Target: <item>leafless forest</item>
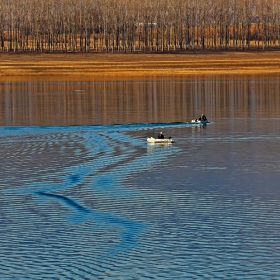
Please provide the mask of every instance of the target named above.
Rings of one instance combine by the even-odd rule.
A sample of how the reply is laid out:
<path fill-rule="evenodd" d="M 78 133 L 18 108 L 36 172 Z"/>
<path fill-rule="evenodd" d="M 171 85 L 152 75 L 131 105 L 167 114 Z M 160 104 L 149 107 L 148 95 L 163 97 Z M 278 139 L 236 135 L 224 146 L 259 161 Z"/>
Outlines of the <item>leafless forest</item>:
<path fill-rule="evenodd" d="M 0 52 L 7 52 L 159 52 L 180 52 L 194 50 L 233 50 L 278 49 L 280 45 L 280 0 L 127 0 L 0 0 Z"/>

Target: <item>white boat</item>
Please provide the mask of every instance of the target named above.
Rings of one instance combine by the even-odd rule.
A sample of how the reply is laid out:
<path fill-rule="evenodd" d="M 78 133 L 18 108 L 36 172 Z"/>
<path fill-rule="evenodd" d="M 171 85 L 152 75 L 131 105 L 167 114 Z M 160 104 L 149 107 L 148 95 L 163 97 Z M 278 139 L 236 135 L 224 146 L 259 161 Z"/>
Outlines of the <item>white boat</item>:
<path fill-rule="evenodd" d="M 174 143 L 174 140 L 172 138 L 168 138 L 160 139 L 152 137 L 148 137 L 150 138 L 147 138 L 147 142 L 150 143 L 156 144 L 154 143 L 165 144 Z"/>

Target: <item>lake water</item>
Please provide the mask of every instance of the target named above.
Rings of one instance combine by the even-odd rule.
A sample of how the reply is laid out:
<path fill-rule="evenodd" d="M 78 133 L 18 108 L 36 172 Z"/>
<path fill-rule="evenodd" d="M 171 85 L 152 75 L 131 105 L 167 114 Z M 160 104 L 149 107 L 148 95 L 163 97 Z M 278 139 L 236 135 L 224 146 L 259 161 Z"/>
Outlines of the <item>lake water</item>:
<path fill-rule="evenodd" d="M 109 279 L 119 280 L 144 279 L 267 279 L 280 279 L 280 167 L 279 144 L 280 76 L 271 75 L 258 76 L 142 77 L 138 79 L 118 79 L 27 78 L 0 81 L 0 147 L 1 151 L 0 204 L 0 280 Z M 148 145 L 145 137 L 157 135 L 161 130 L 168 138 L 171 134 L 175 142 L 171 145 Z M 205 127 L 185 123 L 204 112 L 211 122 Z"/>

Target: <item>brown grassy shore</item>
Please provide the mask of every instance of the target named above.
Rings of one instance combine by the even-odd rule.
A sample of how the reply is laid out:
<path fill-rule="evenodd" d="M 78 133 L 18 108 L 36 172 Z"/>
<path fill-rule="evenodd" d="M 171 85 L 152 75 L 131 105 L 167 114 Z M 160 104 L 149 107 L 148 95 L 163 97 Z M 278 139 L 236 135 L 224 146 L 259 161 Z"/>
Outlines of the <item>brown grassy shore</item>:
<path fill-rule="evenodd" d="M 94 53 L 54 53 L 46 54 L 42 53 L 38 54 L 18 54 L 0 53 L 0 75 L 1 79 L 13 76 L 48 76 L 75 75 L 98 76 L 119 76 L 160 75 L 187 75 L 210 74 L 255 74 L 280 73 L 280 52 L 273 51 L 269 52 L 231 52 L 209 53 L 161 54 L 138 54 Z"/>

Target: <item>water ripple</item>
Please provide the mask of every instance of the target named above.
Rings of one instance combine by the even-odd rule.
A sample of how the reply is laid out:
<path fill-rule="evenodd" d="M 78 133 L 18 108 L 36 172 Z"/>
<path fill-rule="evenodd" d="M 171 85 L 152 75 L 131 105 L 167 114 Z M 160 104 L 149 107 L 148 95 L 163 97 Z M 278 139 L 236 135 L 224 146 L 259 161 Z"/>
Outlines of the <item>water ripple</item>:
<path fill-rule="evenodd" d="M 181 124 L 96 126 L 88 127 L 61 127 L 1 129 L 0 144 L 2 150 L 1 167 L 2 171 L 0 204 L 1 264 L 6 269 L 0 272 L 0 279 L 35 279 L 128 279 L 279 279 L 280 225 L 280 194 L 271 184 L 263 190 L 261 181 L 277 174 L 277 157 L 273 158 L 266 147 L 263 156 L 256 153 L 254 158 L 267 162 L 264 158 L 269 157 L 271 165 L 264 166 L 260 175 L 259 165 L 246 158 L 238 157 L 231 145 L 241 149 L 244 141 L 247 150 L 253 151 L 256 146 L 246 144 L 253 139 L 242 138 L 234 139 L 212 137 L 211 131 L 199 140 L 193 141 L 191 137 L 185 140 L 186 126 Z M 176 130 L 179 140 L 170 146 L 147 146 L 145 137 L 138 136 L 159 127 Z M 223 156 L 227 150 L 236 162 L 224 164 Z M 262 149 L 267 139 L 264 135 L 255 138 Z M 249 172 L 255 176 L 249 184 L 246 176 Z M 201 152 L 206 142 L 209 146 Z M 211 158 L 211 165 L 206 163 Z"/>

